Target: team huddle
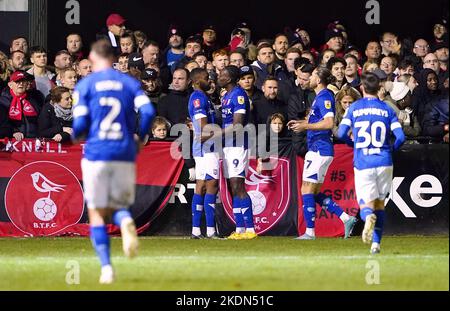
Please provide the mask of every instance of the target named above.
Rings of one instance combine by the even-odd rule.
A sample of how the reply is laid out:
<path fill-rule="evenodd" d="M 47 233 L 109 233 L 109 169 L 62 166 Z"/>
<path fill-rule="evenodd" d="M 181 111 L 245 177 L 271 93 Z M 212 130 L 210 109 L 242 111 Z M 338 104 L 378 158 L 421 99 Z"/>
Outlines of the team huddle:
<path fill-rule="evenodd" d="M 135 160 L 140 147 L 145 144 L 150 125 L 155 113 L 150 101 L 134 78 L 112 69 L 113 50 L 108 42 L 100 40 L 93 44 L 90 55 L 94 72 L 77 84 L 74 95 L 74 110 L 73 139 L 86 138 L 85 154 L 82 163 L 83 180 L 91 230 L 91 241 L 102 263 L 100 283 L 107 284 L 114 282 L 114 273 L 110 258 L 110 243 L 105 225 L 110 219 L 121 228 L 124 253 L 130 258 L 137 254 L 138 243 L 135 225 L 128 208 L 135 200 Z M 192 239 L 219 238 L 215 222 L 215 204 L 218 190 L 219 158 L 222 153 L 223 172 L 232 196 L 234 220 L 237 228 L 228 238 L 233 240 L 252 239 L 257 237 L 253 222 L 252 202 L 245 188 L 245 177 L 248 166 L 249 148 L 247 137 L 242 140 L 237 139 L 248 122 L 250 111 L 250 102 L 246 92 L 237 84 L 241 74 L 236 66 L 226 66 L 219 74 L 217 83 L 224 91 L 222 99 L 222 127 L 220 133 L 207 129 L 216 123 L 214 109 L 206 93 L 209 89 L 208 72 L 204 69 L 196 68 L 191 71 L 190 76 L 194 90 L 189 99 L 188 108 L 194 131 L 192 151 L 195 160 L 196 186 L 192 202 Z M 381 83 L 375 74 L 367 73 L 362 76 L 362 89 L 364 97 L 353 104 L 347 111 L 339 127 L 338 137 L 354 148 L 354 168 L 356 191 L 361 217 L 365 224 L 362 236 L 363 242 L 370 244 L 370 253 L 379 253 L 384 221 L 384 201 L 391 187 L 393 170 L 392 153 L 403 144 L 405 137 L 394 111 L 376 96 Z M 323 67 L 316 67 L 310 77 L 310 88 L 315 91 L 316 96 L 306 120 L 292 120 L 288 124 L 289 131 L 298 132 L 307 131 L 308 152 L 305 156 L 302 189 L 303 212 L 307 227 L 306 232 L 297 238 L 301 240 L 315 240 L 315 226 L 316 204 L 339 217 L 343 222 L 345 238 L 349 237 L 357 219 L 345 213 L 341 207 L 321 191 L 328 168 L 333 160 L 334 152 L 332 138 L 335 110 L 335 100 L 332 92 L 326 88 L 333 80 L 331 72 Z M 202 236 L 200 226 L 204 209 L 206 218 L 206 237 Z M 219 135 L 223 140 L 220 149 L 214 142 L 213 135 Z M 136 132 L 136 114 L 139 114 L 139 128 Z M 395 142 L 391 144 L 391 135 L 395 135 Z"/>

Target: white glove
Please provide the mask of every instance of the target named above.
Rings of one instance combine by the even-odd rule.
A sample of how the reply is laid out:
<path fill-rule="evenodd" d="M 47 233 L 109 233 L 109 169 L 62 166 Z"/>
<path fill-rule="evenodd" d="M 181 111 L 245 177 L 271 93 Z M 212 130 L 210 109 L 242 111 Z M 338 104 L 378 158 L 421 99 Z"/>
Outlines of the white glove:
<path fill-rule="evenodd" d="M 196 177 L 195 168 L 193 167 L 189 169 L 189 180 L 191 181 L 195 181 L 196 179 Z"/>

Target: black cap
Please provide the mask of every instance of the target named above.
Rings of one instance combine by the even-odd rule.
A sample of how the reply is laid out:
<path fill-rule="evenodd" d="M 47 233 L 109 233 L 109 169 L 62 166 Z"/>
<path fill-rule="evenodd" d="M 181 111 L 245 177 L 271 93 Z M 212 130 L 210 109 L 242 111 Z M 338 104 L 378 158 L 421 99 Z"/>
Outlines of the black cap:
<path fill-rule="evenodd" d="M 171 25 L 169 26 L 168 35 L 169 40 L 173 35 L 177 35 L 181 37 L 182 37 L 181 33 L 179 29 L 176 25 Z"/>
<path fill-rule="evenodd" d="M 143 56 L 139 53 L 131 53 L 128 58 L 128 68 L 136 68 L 142 71 L 145 69 L 145 65 L 144 63 Z"/>
<path fill-rule="evenodd" d="M 237 25 L 236 24 L 236 28 L 245 28 L 250 29 L 250 27 L 248 23 L 244 21 L 242 22 Z"/>
<path fill-rule="evenodd" d="M 254 77 L 254 72 L 251 66 L 243 66 L 241 67 L 240 68 L 240 76 L 241 78 L 246 75 L 253 75 Z"/>
<path fill-rule="evenodd" d="M 433 47 L 433 51 L 432 51 L 433 53 L 438 50 L 442 48 L 447 48 L 447 49 L 449 48 L 448 43 L 443 42 L 440 42 L 436 43 Z"/>
<path fill-rule="evenodd" d="M 158 78 L 158 73 L 155 69 L 149 68 L 147 68 L 141 72 L 141 76 L 140 76 L 142 80 L 154 80 Z"/>
<path fill-rule="evenodd" d="M 200 46 L 203 42 L 203 39 L 201 35 L 197 34 L 191 36 L 186 39 L 186 44 L 191 43 L 195 43 L 193 42 L 200 44 Z"/>
<path fill-rule="evenodd" d="M 214 30 L 212 31 L 217 32 L 216 28 L 215 26 L 211 24 L 206 24 L 208 25 L 204 25 L 203 29 L 202 27 L 202 32 L 204 32 L 206 30 Z"/>
<path fill-rule="evenodd" d="M 336 28 L 331 28 L 333 29 L 327 29 L 325 33 L 325 43 L 329 41 L 330 39 L 335 37 L 339 37 L 343 38 L 342 31 Z"/>

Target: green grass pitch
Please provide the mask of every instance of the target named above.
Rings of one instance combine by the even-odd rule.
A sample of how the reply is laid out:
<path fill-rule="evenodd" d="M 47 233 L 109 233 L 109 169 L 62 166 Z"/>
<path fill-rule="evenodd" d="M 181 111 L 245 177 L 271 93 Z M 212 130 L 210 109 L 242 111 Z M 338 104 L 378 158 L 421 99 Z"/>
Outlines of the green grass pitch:
<path fill-rule="evenodd" d="M 254 240 L 233 241 L 229 240 L 194 240 L 170 237 L 141 237 L 139 257 L 129 260 L 122 255 L 120 238 L 112 238 L 112 260 L 116 273 L 116 282 L 111 285 L 98 285 L 99 263 L 88 238 L 44 238 L 22 239 L 0 238 L 0 290 L 150 290 L 154 291 L 189 290 L 229 290 L 233 291 L 248 290 L 391 290 L 449 290 L 449 236 L 388 236 L 383 238 L 381 254 L 369 255 L 369 246 L 363 244 L 358 236 L 348 239 L 318 239 L 314 241 L 300 241 L 287 237 L 260 237 Z M 66 284 L 66 278 L 71 282 L 79 264 L 79 284 Z"/>

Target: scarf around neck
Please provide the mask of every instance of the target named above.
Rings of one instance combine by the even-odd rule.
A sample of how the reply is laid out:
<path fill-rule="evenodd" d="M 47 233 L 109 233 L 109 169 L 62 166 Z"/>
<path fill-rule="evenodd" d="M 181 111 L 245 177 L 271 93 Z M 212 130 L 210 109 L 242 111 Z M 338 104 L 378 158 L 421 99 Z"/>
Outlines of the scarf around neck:
<path fill-rule="evenodd" d="M 22 115 L 26 116 L 27 117 L 35 117 L 38 115 L 35 109 L 31 104 L 26 98 L 27 97 L 27 93 L 21 94 L 23 95 L 18 96 L 14 93 L 12 89 L 10 89 L 10 93 L 12 97 L 12 100 L 10 105 L 9 114 L 9 118 L 12 120 L 21 121 L 22 119 Z"/>

